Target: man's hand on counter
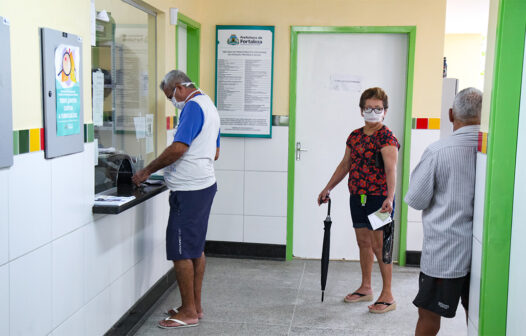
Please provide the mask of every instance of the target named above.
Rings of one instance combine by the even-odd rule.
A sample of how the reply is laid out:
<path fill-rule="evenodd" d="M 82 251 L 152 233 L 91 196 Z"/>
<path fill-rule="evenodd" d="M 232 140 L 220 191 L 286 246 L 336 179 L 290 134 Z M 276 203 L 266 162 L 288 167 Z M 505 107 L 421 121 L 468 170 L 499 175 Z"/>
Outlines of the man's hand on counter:
<path fill-rule="evenodd" d="M 147 180 L 150 175 L 146 169 L 143 169 L 135 173 L 132 178 L 133 183 L 137 186 L 138 186 L 143 182 Z"/>

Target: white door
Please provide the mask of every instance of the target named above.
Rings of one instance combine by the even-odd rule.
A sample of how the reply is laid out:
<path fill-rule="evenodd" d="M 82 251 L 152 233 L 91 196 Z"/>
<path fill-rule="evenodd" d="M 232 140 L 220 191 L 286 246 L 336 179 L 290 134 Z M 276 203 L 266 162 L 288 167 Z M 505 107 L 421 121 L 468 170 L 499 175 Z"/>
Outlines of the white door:
<path fill-rule="evenodd" d="M 359 99 L 362 91 L 368 88 L 377 86 L 382 88 L 387 92 L 390 106 L 384 123 L 393 131 L 403 147 L 403 136 L 405 109 L 408 42 L 408 35 L 402 34 L 343 33 L 343 34 L 322 33 L 318 34 L 298 34 L 296 112 L 296 142 L 301 142 L 301 147 L 309 150 L 300 152 L 301 158 L 295 161 L 293 251 L 294 257 L 320 258 L 323 233 L 323 221 L 326 215 L 327 205 L 318 207 L 316 200 L 319 193 L 326 184 L 344 155 L 346 138 L 353 130 L 363 126 L 364 122 L 360 114 Z M 349 209 L 349 195 L 346 178 L 330 193 L 333 205 L 331 213 L 332 220 L 331 259 L 348 259 L 357 260 L 359 255 Z M 403 159 L 401 150 L 399 154 L 396 199 L 396 222 L 399 227 L 401 198 L 400 185 Z"/>
<path fill-rule="evenodd" d="M 186 73 L 187 69 L 187 26 L 179 21 L 177 32 L 177 68 L 182 71 Z"/>

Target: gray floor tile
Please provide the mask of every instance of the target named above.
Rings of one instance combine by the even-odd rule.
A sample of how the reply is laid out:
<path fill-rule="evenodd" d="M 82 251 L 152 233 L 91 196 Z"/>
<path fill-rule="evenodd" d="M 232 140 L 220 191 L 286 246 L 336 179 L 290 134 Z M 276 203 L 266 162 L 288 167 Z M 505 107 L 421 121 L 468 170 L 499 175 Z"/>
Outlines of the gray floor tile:
<path fill-rule="evenodd" d="M 359 262 L 331 261 L 325 298 L 325 302 L 321 303 L 320 278 L 320 262 L 315 260 L 295 260 L 287 262 L 214 258 L 209 258 L 203 288 L 203 304 L 205 316 L 198 327 L 175 330 L 164 330 L 157 327 L 157 322 L 165 317 L 164 312 L 180 303 L 179 292 L 175 287 L 159 301 L 155 310 L 136 335 L 338 335 L 378 335 L 385 336 L 414 334 L 418 313 L 412 302 L 417 292 L 419 268 L 393 267 L 393 293 L 397 302 L 397 310 L 381 315 L 368 313 L 368 303 L 345 304 L 342 297 L 359 287 L 361 279 Z M 440 335 L 466 335 L 467 331 L 463 309 L 460 308 L 455 319 L 443 319 Z M 380 294 L 382 282 L 378 267 L 375 263 L 373 274 L 373 287 L 376 295 Z"/>

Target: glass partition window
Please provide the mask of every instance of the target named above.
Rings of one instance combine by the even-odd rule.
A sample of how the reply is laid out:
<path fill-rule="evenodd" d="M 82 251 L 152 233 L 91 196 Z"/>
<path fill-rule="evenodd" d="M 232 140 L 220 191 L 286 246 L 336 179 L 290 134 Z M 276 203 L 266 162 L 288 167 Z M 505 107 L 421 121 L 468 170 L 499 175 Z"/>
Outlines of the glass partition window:
<path fill-rule="evenodd" d="M 131 1 L 111 0 L 96 0 L 95 4 L 97 13 L 96 26 L 96 46 L 92 46 L 92 78 L 94 137 L 98 152 L 98 163 L 95 169 L 95 194 L 116 187 L 116 172 L 123 159 L 130 159 L 135 169 L 140 169 L 156 157 L 156 61 L 156 18 L 154 13 L 137 5 Z"/>

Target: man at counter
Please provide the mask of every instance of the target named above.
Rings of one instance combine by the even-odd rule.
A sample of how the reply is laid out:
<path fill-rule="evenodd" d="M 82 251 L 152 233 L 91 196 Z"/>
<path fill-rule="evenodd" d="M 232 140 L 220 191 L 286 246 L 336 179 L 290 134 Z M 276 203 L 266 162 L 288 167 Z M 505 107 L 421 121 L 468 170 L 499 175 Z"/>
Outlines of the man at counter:
<path fill-rule="evenodd" d="M 163 151 L 160 156 L 133 176 L 133 182 L 137 185 L 143 182 L 153 173 L 165 167 L 165 181 L 170 191 L 169 199 L 170 211 L 166 234 L 166 243 L 167 259 L 173 261 L 182 302 L 182 306 L 168 310 L 169 317 L 159 322 L 158 327 L 169 329 L 198 326 L 198 320 L 204 315 L 201 303 L 201 291 L 205 268 L 205 260 L 204 247 L 210 210 L 217 188 L 213 162 L 219 158 L 219 135 L 220 119 L 216 108 L 210 98 L 199 90 L 183 71 L 173 70 L 167 73 L 160 84 L 160 88 L 175 107 L 181 110 L 180 121 L 172 144 Z"/>

